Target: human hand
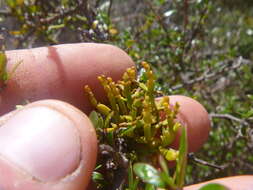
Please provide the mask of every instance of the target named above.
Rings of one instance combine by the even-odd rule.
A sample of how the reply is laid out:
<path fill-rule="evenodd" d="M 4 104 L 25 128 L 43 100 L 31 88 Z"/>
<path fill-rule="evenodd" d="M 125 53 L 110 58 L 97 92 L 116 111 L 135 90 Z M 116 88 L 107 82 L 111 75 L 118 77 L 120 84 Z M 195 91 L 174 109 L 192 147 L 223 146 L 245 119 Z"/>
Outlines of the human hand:
<path fill-rule="evenodd" d="M 109 45 L 87 44 L 67 44 L 64 45 L 26 50 L 7 51 L 9 71 L 18 61 L 23 61 L 0 95 L 0 113 L 4 114 L 0 119 L 0 189 L 7 190 L 83 190 L 88 185 L 91 173 L 95 165 L 97 148 L 96 134 L 89 120 L 80 110 L 87 113 L 92 109 L 89 102 L 83 95 L 83 88 L 86 83 L 91 87 L 101 102 L 104 98 L 103 90 L 98 83 L 97 76 L 103 74 L 119 80 L 125 69 L 135 64 L 122 50 Z M 188 129 L 190 151 L 197 151 L 207 138 L 209 130 L 208 114 L 198 102 L 183 96 L 171 96 L 171 103 L 179 102 L 181 106 L 178 119 L 186 125 Z M 252 187 L 252 176 L 241 176 L 236 178 L 229 178 L 218 180 L 232 189 L 239 190 L 244 183 L 245 189 Z M 25 100 L 33 102 L 21 109 L 14 111 L 15 106 Z M 201 186 L 189 186 L 184 190 L 192 190 Z"/>

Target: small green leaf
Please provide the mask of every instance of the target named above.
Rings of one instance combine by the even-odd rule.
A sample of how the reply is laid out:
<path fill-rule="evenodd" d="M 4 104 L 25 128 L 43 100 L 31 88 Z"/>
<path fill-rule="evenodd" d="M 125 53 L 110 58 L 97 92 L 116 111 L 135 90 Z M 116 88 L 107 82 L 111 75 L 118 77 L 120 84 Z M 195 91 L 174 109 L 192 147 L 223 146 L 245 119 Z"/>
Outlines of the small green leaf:
<path fill-rule="evenodd" d="M 162 180 L 163 178 L 163 180 L 167 185 L 167 186 L 172 188 L 175 189 L 176 189 L 176 186 L 172 177 L 171 177 L 167 174 L 165 172 L 161 172 L 161 175 L 160 173 Z"/>
<path fill-rule="evenodd" d="M 138 182 L 139 184 L 139 180 L 138 178 L 134 176 L 133 170 L 133 166 L 131 162 L 129 165 L 128 173 L 129 187 L 130 190 L 136 190 L 137 188 Z"/>
<path fill-rule="evenodd" d="M 8 76 L 7 78 L 6 64 L 7 66 L 7 58 L 5 52 L 1 51 L 0 54 L 0 80 L 4 81 L 7 80 Z"/>
<path fill-rule="evenodd" d="M 104 179 L 103 175 L 101 173 L 94 171 L 92 174 L 92 178 L 94 182 L 103 181 Z"/>
<path fill-rule="evenodd" d="M 154 185 L 157 187 L 165 188 L 165 184 L 160 175 L 160 174 L 155 168 L 148 164 L 142 163 L 136 163 L 135 165 L 134 163 L 133 169 L 136 175 L 141 178 L 144 182 Z"/>
<path fill-rule="evenodd" d="M 97 170 L 102 167 L 101 163 L 100 165 L 96 166 L 94 170 Z"/>
<path fill-rule="evenodd" d="M 65 27 L 65 24 L 59 24 L 57 25 L 50 25 L 48 28 L 48 30 L 60 29 Z"/>
<path fill-rule="evenodd" d="M 253 116 L 253 108 L 249 109 L 251 110 L 246 111 L 243 113 L 241 113 L 241 115 L 242 117 L 247 119 L 248 118 Z"/>
<path fill-rule="evenodd" d="M 148 78 L 146 72 L 144 68 L 141 68 L 138 76 L 138 81 L 141 82 L 146 82 Z"/>
<path fill-rule="evenodd" d="M 159 155 L 158 159 L 160 166 L 161 167 L 163 172 L 167 174 L 169 177 L 169 171 L 166 160 L 164 158 L 162 155 Z"/>
<path fill-rule="evenodd" d="M 106 116 L 103 128 L 105 128 L 105 129 L 110 127 L 110 122 L 113 116 L 114 116 L 114 112 L 113 111 L 111 112 Z"/>
<path fill-rule="evenodd" d="M 109 145 L 113 146 L 115 142 L 114 137 L 114 132 L 112 131 L 108 132 L 107 131 L 106 138 L 107 140 Z"/>
<path fill-rule="evenodd" d="M 96 129 L 101 128 L 103 128 L 103 120 L 101 116 L 96 111 L 92 111 L 89 116 L 89 118 Z"/>
<path fill-rule="evenodd" d="M 127 128 L 121 130 L 119 134 L 121 136 L 134 137 L 135 133 L 134 132 L 136 128 L 136 126 L 131 126 Z"/>
<path fill-rule="evenodd" d="M 200 188 L 199 190 L 230 190 L 228 188 L 220 184 L 212 183 L 210 184 L 208 184 Z"/>
<path fill-rule="evenodd" d="M 148 87 L 143 83 L 139 83 L 139 85 L 144 91 L 148 91 Z"/>
<path fill-rule="evenodd" d="M 187 141 L 187 135 L 186 128 L 184 127 L 182 127 L 182 131 L 180 139 L 179 154 L 177 161 L 177 163 L 175 175 L 174 178 L 175 176 L 176 185 L 180 188 L 182 188 L 184 184 L 184 179 L 186 170 L 187 160 L 187 154 L 188 150 Z"/>

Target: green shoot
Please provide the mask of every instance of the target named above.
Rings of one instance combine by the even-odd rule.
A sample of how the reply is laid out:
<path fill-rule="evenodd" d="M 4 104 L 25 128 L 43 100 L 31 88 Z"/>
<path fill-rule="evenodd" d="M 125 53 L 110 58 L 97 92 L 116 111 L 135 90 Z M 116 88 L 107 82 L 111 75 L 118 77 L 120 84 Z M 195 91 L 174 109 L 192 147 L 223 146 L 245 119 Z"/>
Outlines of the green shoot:
<path fill-rule="evenodd" d="M 109 189 L 124 187 L 131 190 L 140 189 L 155 189 L 160 188 L 179 189 L 183 188 L 187 155 L 187 136 L 185 128 L 175 120 L 179 111 L 179 104 L 171 106 L 169 97 L 165 96 L 157 100 L 156 97 L 161 93 L 156 90 L 155 84 L 155 77 L 151 68 L 148 63 L 144 62 L 142 64 L 144 70 L 143 75 L 147 76 L 136 79 L 136 72 L 135 68 L 128 68 L 120 81 L 114 82 L 111 77 L 101 76 L 97 77 L 107 95 L 109 105 L 98 102 L 89 85 L 84 87 L 85 93 L 96 110 L 90 113 L 90 118 L 94 125 L 98 136 L 100 146 L 102 147 L 100 159 L 97 164 L 102 164 L 106 183 L 115 180 L 119 184 L 117 187 L 112 183 L 107 186 L 99 189 Z M 180 145 L 179 150 L 174 150 L 169 147 L 174 140 L 178 129 L 182 130 Z M 171 161 L 177 162 L 176 167 L 173 177 L 170 176 L 170 172 L 166 164 Z M 153 166 L 157 166 L 161 167 L 163 171 L 156 170 Z M 116 173 L 121 170 L 121 173 Z M 118 179 L 119 178 L 122 174 L 122 178 Z"/>

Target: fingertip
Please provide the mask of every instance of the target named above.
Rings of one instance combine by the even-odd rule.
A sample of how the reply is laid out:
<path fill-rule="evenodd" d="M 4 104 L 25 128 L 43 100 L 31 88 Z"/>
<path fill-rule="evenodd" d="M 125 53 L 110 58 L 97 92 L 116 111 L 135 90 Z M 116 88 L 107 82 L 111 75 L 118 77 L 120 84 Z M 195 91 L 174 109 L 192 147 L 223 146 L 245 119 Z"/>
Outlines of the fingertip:
<path fill-rule="evenodd" d="M 0 113 L 3 114 L 14 109 L 16 104 L 22 104 L 22 102 L 27 100 L 31 102 L 43 99 L 58 99 L 70 103 L 88 113 L 91 109 L 88 99 L 84 95 L 83 88 L 86 84 L 90 86 L 99 100 L 103 101 L 105 96 L 102 88 L 99 84 L 96 76 L 103 75 L 112 77 L 115 81 L 119 80 L 127 68 L 134 66 L 134 63 L 130 57 L 121 49 L 112 45 L 105 44 L 85 43 L 78 43 L 76 44 L 66 44 L 54 46 L 22 50 L 17 50 L 7 51 L 8 63 L 7 65 L 9 72 L 17 63 L 21 62 L 14 73 L 11 79 L 8 81 L 7 86 L 1 93 L 2 101 Z"/>

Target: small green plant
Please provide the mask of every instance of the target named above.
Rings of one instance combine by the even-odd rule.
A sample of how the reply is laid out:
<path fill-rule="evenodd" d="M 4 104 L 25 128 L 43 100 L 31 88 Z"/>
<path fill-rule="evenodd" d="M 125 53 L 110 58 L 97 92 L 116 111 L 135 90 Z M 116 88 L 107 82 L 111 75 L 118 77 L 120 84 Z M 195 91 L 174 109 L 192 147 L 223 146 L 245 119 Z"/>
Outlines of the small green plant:
<path fill-rule="evenodd" d="M 22 62 L 23 61 L 20 61 L 14 65 L 14 66 L 9 73 L 7 70 L 7 58 L 5 50 L 4 41 L 4 39 L 2 35 L 0 35 L 0 90 L 4 89 L 6 86 L 7 82 L 12 76 L 18 67 Z"/>
<path fill-rule="evenodd" d="M 110 77 L 100 76 L 98 78 L 106 93 L 109 101 L 109 106 L 101 103 L 97 101 L 89 86 L 85 86 L 85 91 L 92 105 L 95 107 L 96 111 L 91 112 L 90 118 L 96 129 L 100 146 L 98 165 L 101 167 L 96 170 L 95 181 L 98 182 L 98 175 L 100 182 L 96 184 L 99 189 L 127 189 L 131 190 L 138 189 L 155 189 L 159 188 L 172 189 L 182 189 L 184 184 L 184 180 L 187 156 L 187 140 L 186 129 L 180 123 L 175 120 L 179 109 L 179 104 L 177 103 L 172 108 L 168 96 L 164 96 L 158 100 L 155 98 L 161 94 L 156 88 L 155 83 L 155 77 L 150 67 L 146 62 L 142 62 L 142 66 L 144 70 L 139 78 L 136 80 L 136 72 L 135 68 L 129 68 L 123 75 L 122 80 L 115 82 Z M 170 145 L 173 141 L 178 130 L 182 130 L 179 150 L 171 149 Z M 176 162 L 176 169 L 168 169 L 167 163 L 172 161 Z"/>
<path fill-rule="evenodd" d="M 3 39 L 4 40 L 2 36 L 0 36 L 0 38 L 1 42 L 2 42 L 0 46 L 1 46 L 0 49 L 0 78 L 1 86 L 4 86 L 6 83 L 9 77 L 8 78 L 7 68 L 6 70 L 7 62 L 7 58 L 5 52 L 5 48 L 3 43 Z"/>

